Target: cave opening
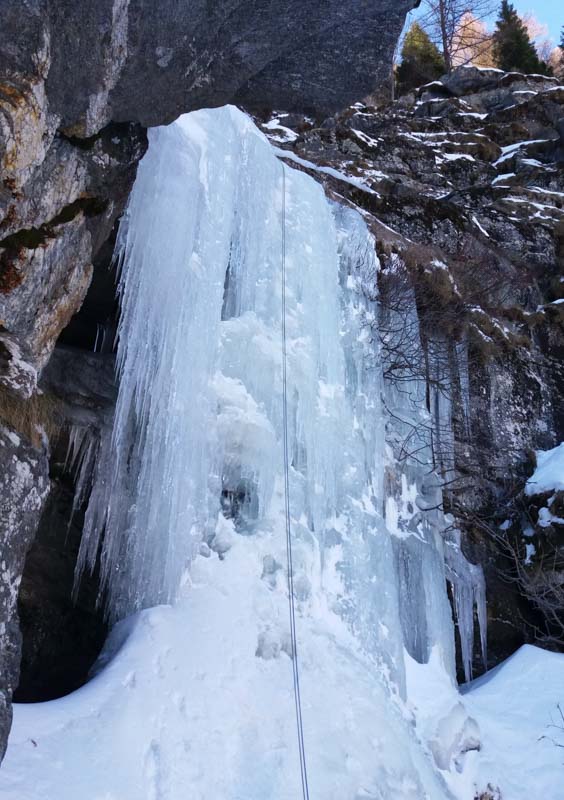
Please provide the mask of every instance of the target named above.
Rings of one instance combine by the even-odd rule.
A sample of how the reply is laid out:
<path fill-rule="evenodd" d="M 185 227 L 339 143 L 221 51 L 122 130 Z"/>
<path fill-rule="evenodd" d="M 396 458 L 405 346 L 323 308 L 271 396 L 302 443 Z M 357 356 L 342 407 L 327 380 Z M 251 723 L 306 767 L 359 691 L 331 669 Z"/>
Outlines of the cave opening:
<path fill-rule="evenodd" d="M 77 598 L 72 597 L 75 567 L 82 531 L 83 513 L 79 512 L 71 519 L 74 488 L 68 475 L 62 474 L 58 463 L 51 470 L 52 488 L 43 513 L 35 540 L 27 556 L 18 597 L 18 609 L 22 639 L 22 654 L 19 684 L 14 694 L 14 702 L 31 703 L 52 700 L 68 694 L 88 682 L 90 670 L 101 651 L 108 633 L 108 627 L 101 606 L 97 604 L 99 589 L 99 577 L 97 571 L 92 575 L 86 574 L 81 580 Z"/>
<path fill-rule="evenodd" d="M 95 438 L 112 418 L 116 392 L 114 377 L 115 342 L 119 310 L 116 294 L 116 269 L 112 259 L 118 225 L 95 258 L 92 281 L 82 306 L 62 332 L 50 360 L 41 375 L 40 390 L 52 398 L 61 418 L 56 432 L 50 436 L 50 474 L 51 490 L 45 505 L 35 539 L 27 555 L 18 597 L 18 609 L 22 639 L 22 653 L 19 684 L 14 694 L 14 701 L 20 703 L 44 702 L 64 696 L 85 684 L 106 640 L 109 630 L 100 596 L 99 570 L 82 575 L 77 594 L 73 599 L 74 574 L 82 535 L 87 494 L 76 508 L 77 472 L 69 458 L 69 445 L 73 432 Z"/>
<path fill-rule="evenodd" d="M 116 295 L 117 274 L 113 255 L 119 223 L 116 223 L 108 240 L 102 245 L 93 262 L 92 280 L 81 308 L 71 319 L 59 336 L 57 346 L 66 346 L 90 352 L 114 353 L 116 348 L 116 334 L 119 315 L 119 305 Z"/>

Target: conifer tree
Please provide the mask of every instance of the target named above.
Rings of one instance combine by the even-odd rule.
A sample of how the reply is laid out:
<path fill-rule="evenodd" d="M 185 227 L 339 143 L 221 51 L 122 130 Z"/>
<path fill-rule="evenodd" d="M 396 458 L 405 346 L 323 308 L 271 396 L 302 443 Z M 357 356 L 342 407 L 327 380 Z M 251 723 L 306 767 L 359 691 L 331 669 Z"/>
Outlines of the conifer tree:
<path fill-rule="evenodd" d="M 431 41 L 428 35 L 415 21 L 407 32 L 401 52 L 401 62 L 397 70 L 398 90 L 400 94 L 437 79 L 446 72 L 444 59 L 436 46 Z"/>
<path fill-rule="evenodd" d="M 513 6 L 508 0 L 502 0 L 499 16 L 496 25 L 496 29 L 493 35 L 493 51 L 497 66 L 505 71 L 515 71 L 527 73 L 546 73 L 548 69 L 547 65 L 539 59 L 534 46 L 529 37 L 526 27 Z"/>

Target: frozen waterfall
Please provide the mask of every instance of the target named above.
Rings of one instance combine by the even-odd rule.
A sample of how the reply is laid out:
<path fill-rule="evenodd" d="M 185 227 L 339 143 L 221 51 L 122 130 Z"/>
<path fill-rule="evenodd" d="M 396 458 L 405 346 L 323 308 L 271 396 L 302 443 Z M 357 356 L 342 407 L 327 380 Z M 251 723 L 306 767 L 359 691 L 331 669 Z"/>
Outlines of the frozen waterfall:
<path fill-rule="evenodd" d="M 439 642 L 450 670 L 452 665 L 450 614 L 444 590 L 441 544 L 433 531 L 413 530 L 420 575 L 407 592 L 395 565 L 394 543 L 383 521 L 385 440 L 381 369 L 370 330 L 376 318 L 375 292 L 378 263 L 371 235 L 358 212 L 328 202 L 319 184 L 275 158 L 263 136 L 241 112 L 230 109 L 186 115 L 174 125 L 151 132 L 151 148 L 142 163 L 116 247 L 122 271 L 119 290 L 122 306 L 118 354 L 120 389 L 112 436 L 101 461 L 87 514 L 79 566 L 93 568 L 101 545 L 102 582 L 114 620 L 142 607 L 173 601 L 202 542 L 214 546 L 229 528 L 249 536 L 267 521 L 282 464 L 281 299 L 283 208 L 285 227 L 290 477 L 292 529 L 299 548 L 297 584 L 309 596 L 313 576 L 300 567 L 300 548 L 318 561 L 320 589 L 326 560 L 335 565 L 340 588 L 328 600 L 351 624 L 368 651 L 386 660 L 401 686 L 401 616 L 407 640 L 427 639 L 412 655 L 426 659 L 432 645 Z"/>
<path fill-rule="evenodd" d="M 375 295 L 377 260 L 373 240 L 358 213 L 328 202 L 321 187 L 308 176 L 284 166 L 248 118 L 233 108 L 187 115 L 171 126 L 151 131 L 151 147 L 141 166 L 116 247 L 121 266 L 118 362 L 121 382 L 111 441 L 101 459 L 86 520 L 79 565 L 93 567 L 101 544 L 102 583 L 115 619 L 142 607 L 173 601 L 202 542 L 212 546 L 230 529 L 246 536 L 261 529 L 270 514 L 277 479 L 282 474 L 281 259 L 282 258 L 282 202 L 285 203 L 290 487 L 293 535 L 304 554 L 299 560 L 295 580 L 305 595 L 311 595 L 313 575 L 299 567 L 300 560 L 315 556 L 321 590 L 325 563 L 337 564 L 338 590 L 328 599 L 348 619 L 368 650 L 389 662 L 390 668 L 401 677 L 400 589 L 394 565 L 393 541 L 383 522 L 384 416 L 381 404 L 381 371 L 368 332 L 376 314 Z M 451 667 L 451 625 L 442 581 L 433 572 L 419 580 L 420 596 L 409 603 L 418 610 L 403 628 L 436 629 L 426 647 L 439 642 Z M 427 542 L 430 564 L 443 564 L 434 539 Z M 282 170 L 286 171 L 285 198 L 282 198 Z"/>
<path fill-rule="evenodd" d="M 99 565 L 111 619 L 118 621 L 93 681 L 56 705 L 59 712 L 42 716 L 44 771 L 41 800 L 73 800 L 80 792 L 79 777 L 50 767 L 44 754 L 90 752 L 91 740 L 98 769 L 92 780 L 93 796 L 156 800 L 296 800 L 299 781 L 291 689 L 292 650 L 288 633 L 282 468 L 281 297 L 283 215 L 285 210 L 290 498 L 305 738 L 313 800 L 448 799 L 447 774 L 455 740 L 464 754 L 466 716 L 443 726 L 448 743 L 435 736 L 431 750 L 418 738 L 406 699 L 406 663 L 432 661 L 440 672 L 446 705 L 458 703 L 454 681 L 453 626 L 447 597 L 438 487 L 421 466 L 394 461 L 394 437 L 400 437 L 401 417 L 425 412 L 406 408 L 401 393 L 386 398 L 397 414 L 394 423 L 383 408 L 382 368 L 371 332 L 377 324 L 376 277 L 379 266 L 372 237 L 358 211 L 328 201 L 319 183 L 282 163 L 249 118 L 233 107 L 188 114 L 170 126 L 152 130 L 116 245 L 120 265 L 119 394 L 113 427 L 100 446 L 79 559 L 79 571 Z M 27 722 L 24 708 L 16 717 L 15 738 Z"/>

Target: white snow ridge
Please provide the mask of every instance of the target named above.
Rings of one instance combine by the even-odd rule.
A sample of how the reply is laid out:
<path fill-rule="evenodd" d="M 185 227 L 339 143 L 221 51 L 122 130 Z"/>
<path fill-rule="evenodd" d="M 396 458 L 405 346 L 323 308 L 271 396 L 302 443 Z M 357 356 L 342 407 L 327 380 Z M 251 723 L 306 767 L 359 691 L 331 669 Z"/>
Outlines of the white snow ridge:
<path fill-rule="evenodd" d="M 537 787 L 525 777 L 504 796 L 504 781 L 514 781 L 514 765 L 542 735 L 550 698 L 533 714 L 512 717 L 512 728 L 524 731 L 506 759 L 498 712 L 505 694 L 515 696 L 514 669 L 506 689 L 503 676 L 461 698 L 455 685 L 452 618 L 445 588 L 445 558 L 440 516 L 412 531 L 402 527 L 402 504 L 420 504 L 413 478 L 395 504 L 395 531 L 384 520 L 385 418 L 380 370 L 365 326 L 378 318 L 373 289 L 378 266 L 372 237 L 359 213 L 329 202 L 314 179 L 283 164 L 247 116 L 233 107 L 187 114 L 172 125 L 152 130 L 119 236 L 121 318 L 119 338 L 119 396 L 113 431 L 100 448 L 80 556 L 80 569 L 93 568 L 100 547 L 103 586 L 115 626 L 89 683 L 69 696 L 45 704 L 18 706 L 0 781 L 1 800 L 296 800 L 302 797 L 290 659 L 299 658 L 305 744 L 311 800 L 473 800 L 490 784 L 506 800 L 531 800 Z M 295 653 L 289 636 L 282 468 L 281 296 L 282 221 L 285 211 L 290 487 L 298 643 Z M 542 798 L 556 800 L 561 769 L 558 749 L 544 742 Z M 537 650 L 528 649 L 529 675 L 538 676 Z M 465 580 L 453 543 L 449 569 Z M 489 717 L 487 696 L 495 684 L 499 704 Z M 411 575 L 409 602 L 402 587 Z M 547 654 L 555 671 L 558 656 Z M 470 588 L 470 618 L 475 589 Z"/>

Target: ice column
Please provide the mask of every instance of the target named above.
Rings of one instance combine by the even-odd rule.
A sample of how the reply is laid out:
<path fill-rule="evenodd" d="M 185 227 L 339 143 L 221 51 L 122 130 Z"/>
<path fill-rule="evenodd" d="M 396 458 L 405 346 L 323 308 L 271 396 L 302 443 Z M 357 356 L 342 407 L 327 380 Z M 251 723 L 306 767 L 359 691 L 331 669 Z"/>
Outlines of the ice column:
<path fill-rule="evenodd" d="M 117 254 L 120 264 L 119 393 L 113 429 L 101 444 L 80 553 L 79 570 L 100 563 L 102 583 L 113 619 L 142 607 L 175 600 L 202 541 L 214 543 L 232 529 L 242 535 L 282 537 L 277 489 L 282 471 L 281 292 L 282 222 L 285 217 L 290 487 L 296 575 L 301 611 L 325 608 L 345 618 L 365 651 L 386 667 L 386 673 L 403 689 L 403 648 L 424 640 L 418 653 L 422 661 L 437 642 L 448 655 L 452 633 L 445 590 L 442 546 L 436 525 L 428 520 L 408 533 L 398 555 L 397 532 L 386 527 L 384 516 L 386 450 L 381 357 L 378 348 L 376 278 L 379 266 L 373 239 L 359 213 L 328 201 L 321 186 L 309 176 L 283 165 L 247 116 L 232 107 L 186 115 L 170 126 L 150 131 L 150 139 L 118 237 Z M 405 567 L 408 556 L 420 572 L 416 580 Z"/>

